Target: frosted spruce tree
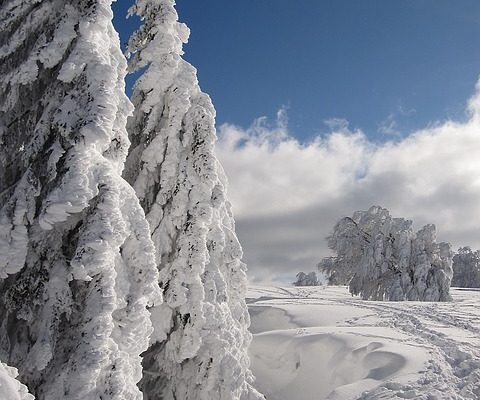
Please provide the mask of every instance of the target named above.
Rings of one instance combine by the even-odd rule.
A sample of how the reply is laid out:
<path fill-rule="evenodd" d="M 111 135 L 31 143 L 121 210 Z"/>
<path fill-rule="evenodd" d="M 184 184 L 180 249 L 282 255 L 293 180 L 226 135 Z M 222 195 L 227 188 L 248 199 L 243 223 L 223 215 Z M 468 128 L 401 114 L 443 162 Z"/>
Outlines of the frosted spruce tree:
<path fill-rule="evenodd" d="M 480 288 L 480 250 L 472 251 L 471 247 L 464 247 L 459 249 L 453 258 L 453 276 L 451 285 L 457 287 Z"/>
<path fill-rule="evenodd" d="M 143 24 L 129 42 L 131 72 L 145 70 L 134 86 L 133 99 L 135 111 L 127 126 L 132 145 L 126 164 L 125 176 L 135 189 L 147 216 L 156 248 L 161 287 L 164 292 L 164 303 L 152 310 L 155 331 L 151 345 L 144 358 L 144 375 L 141 385 L 145 399 L 219 400 L 263 398 L 252 387 L 247 352 L 250 336 L 247 330 L 249 319 L 244 299 L 246 284 L 245 266 L 241 261 L 242 251 L 236 236 L 234 223 L 229 202 L 225 199 L 226 181 L 224 173 L 214 154 L 215 134 L 215 112 L 209 97 L 200 90 L 194 68 L 182 59 L 182 46 L 187 40 L 190 30 L 183 24 L 179 23 L 173 0 L 138 0 L 130 12 L 142 18 Z"/>
<path fill-rule="evenodd" d="M 154 251 L 148 224 L 133 189 L 120 177 L 129 144 L 125 124 L 132 107 L 124 93 L 125 60 L 119 48 L 119 39 L 111 24 L 111 0 L 8 0 L 1 3 L 0 14 L 0 210 L 0 361 L 18 369 L 20 381 L 27 385 L 37 400 L 69 399 L 110 400 L 143 399 L 137 385 L 142 375 L 140 354 L 147 349 L 152 328 L 147 307 L 161 301 Z"/>
<path fill-rule="evenodd" d="M 356 211 L 353 216 L 341 219 L 336 225 L 332 234 L 329 238 L 329 245 L 335 254 L 334 259 L 319 265 L 334 266 L 333 270 L 337 279 L 349 278 L 349 292 L 370 300 L 391 300 L 448 301 L 450 283 L 452 276 L 452 252 L 448 243 L 436 243 L 435 225 L 427 225 L 414 234 L 411 221 L 400 218 L 392 218 L 388 210 L 374 205 L 367 211 Z"/>

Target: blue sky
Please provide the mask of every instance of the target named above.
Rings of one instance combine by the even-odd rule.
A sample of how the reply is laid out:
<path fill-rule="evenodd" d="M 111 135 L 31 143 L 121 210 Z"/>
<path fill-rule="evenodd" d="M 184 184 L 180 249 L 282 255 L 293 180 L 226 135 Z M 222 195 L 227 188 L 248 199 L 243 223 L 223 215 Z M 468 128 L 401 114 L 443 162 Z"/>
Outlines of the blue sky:
<path fill-rule="evenodd" d="M 291 282 L 298 271 L 312 271 L 321 258 L 330 254 L 324 239 L 340 218 L 376 205 L 388 208 L 393 216 L 412 219 L 416 228 L 432 223 L 436 224 L 439 241 L 449 241 L 455 249 L 466 245 L 480 249 L 480 88 L 474 89 L 480 73 L 480 0 L 178 0 L 177 11 L 191 29 L 190 42 L 185 47 L 185 58 L 197 68 L 201 88 L 211 96 L 216 107 L 219 137 L 216 150 L 230 182 L 228 196 L 233 206 L 238 234 L 244 250 L 244 260 L 249 267 L 249 279 L 258 282 Z M 115 23 L 124 43 L 137 21 L 125 22 L 127 2 L 118 0 Z M 329 127 L 324 122 L 333 118 L 349 120 L 350 128 Z M 285 106 L 288 126 L 275 116 Z"/>
<path fill-rule="evenodd" d="M 465 102 L 474 93 L 474 85 L 480 72 L 480 52 L 478 48 L 480 33 L 480 1 L 476 0 L 252 0 L 233 1 L 217 0 L 178 0 L 177 8 L 181 21 L 187 23 L 192 32 L 184 57 L 197 68 L 201 87 L 212 97 L 217 110 L 217 123 L 232 123 L 247 127 L 256 118 L 264 115 L 273 118 L 280 107 L 287 106 L 290 132 L 303 141 L 328 130 L 324 121 L 333 118 L 343 118 L 349 121 L 351 129 L 360 128 L 374 141 L 392 139 L 392 134 L 401 134 L 446 118 L 461 119 L 465 118 Z M 115 5 L 115 23 L 124 44 L 135 22 L 123 19 L 128 2 L 120 1 Z"/>

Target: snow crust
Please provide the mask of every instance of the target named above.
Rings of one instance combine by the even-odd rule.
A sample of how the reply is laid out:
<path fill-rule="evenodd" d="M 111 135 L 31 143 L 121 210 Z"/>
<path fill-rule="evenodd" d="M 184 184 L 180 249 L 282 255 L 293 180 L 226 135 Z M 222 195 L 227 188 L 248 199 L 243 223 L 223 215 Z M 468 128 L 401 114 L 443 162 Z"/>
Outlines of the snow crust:
<path fill-rule="evenodd" d="M 142 376 L 141 353 L 147 349 L 152 328 L 147 307 L 162 303 L 154 250 L 147 221 L 134 191 L 121 176 L 129 144 L 125 126 L 132 107 L 125 94 L 126 61 L 120 50 L 119 39 L 112 25 L 111 0 L 58 2 L 54 0 L 34 1 L 11 0 L 3 4 L 0 13 L 0 71 L 2 78 L 0 85 L 0 167 L 0 316 L 0 360 L 18 368 L 20 380 L 29 387 L 37 399 L 141 399 L 142 395 L 136 384 Z"/>
<path fill-rule="evenodd" d="M 247 297 L 252 323 L 251 327 L 254 337 L 251 348 L 252 369 L 256 377 L 255 386 L 270 399 L 279 400 L 295 399 L 304 400 L 377 400 L 384 399 L 451 400 L 478 399 L 480 392 L 480 339 L 478 332 L 480 325 L 480 292 L 452 289 L 453 302 L 370 302 L 351 297 L 345 287 L 273 287 L 251 286 Z"/>
<path fill-rule="evenodd" d="M 164 303 L 152 309 L 154 332 L 149 350 L 145 353 L 143 378 L 141 385 L 145 399 L 217 400 L 263 398 L 252 388 L 247 349 L 251 337 L 247 330 L 249 318 L 244 299 L 246 287 L 246 267 L 241 261 L 242 251 L 235 233 L 235 227 L 230 204 L 226 199 L 227 179 L 213 151 L 216 139 L 215 124 L 215 111 L 209 97 L 200 90 L 194 68 L 182 59 L 182 46 L 188 39 L 189 31 L 186 25 L 179 23 L 173 0 L 137 0 L 130 12 L 142 18 L 142 25 L 129 41 L 130 67 L 132 71 L 145 70 L 135 84 L 133 96 L 135 111 L 127 126 L 132 146 L 128 156 L 124 176 L 134 187 L 147 216 L 156 250 L 156 262 L 159 269 L 160 285 L 164 292 Z"/>

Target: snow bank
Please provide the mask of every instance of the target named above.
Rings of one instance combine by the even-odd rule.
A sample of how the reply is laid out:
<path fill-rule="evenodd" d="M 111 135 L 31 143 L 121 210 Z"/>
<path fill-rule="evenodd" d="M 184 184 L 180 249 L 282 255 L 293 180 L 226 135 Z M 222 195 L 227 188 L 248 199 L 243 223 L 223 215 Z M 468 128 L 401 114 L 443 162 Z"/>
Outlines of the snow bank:
<path fill-rule="evenodd" d="M 307 400 L 328 398 L 345 400 L 354 399 L 362 392 L 376 387 L 381 382 L 401 375 L 404 383 L 415 379 L 418 373 L 424 366 L 427 356 L 426 352 L 414 346 L 399 344 L 395 339 L 396 332 L 387 328 L 374 329 L 370 328 L 352 330 L 348 328 L 297 328 L 288 330 L 272 331 L 256 335 L 250 350 L 252 355 L 252 369 L 257 379 L 257 388 L 269 398 L 280 400 Z"/>
<path fill-rule="evenodd" d="M 369 312 L 353 307 L 326 305 L 285 304 L 273 307 L 251 305 L 250 310 L 254 339 L 250 349 L 253 371 L 256 378 L 257 388 L 269 398 L 277 400 L 290 400 L 294 398 L 300 400 L 325 399 L 354 400 L 358 394 L 376 387 L 382 382 L 393 378 L 404 383 L 415 380 L 419 372 L 424 368 L 428 355 L 424 349 L 400 342 L 405 336 L 387 327 L 367 327 L 339 326 L 345 321 L 369 317 Z M 379 321 L 374 316 L 369 322 L 376 325 Z"/>

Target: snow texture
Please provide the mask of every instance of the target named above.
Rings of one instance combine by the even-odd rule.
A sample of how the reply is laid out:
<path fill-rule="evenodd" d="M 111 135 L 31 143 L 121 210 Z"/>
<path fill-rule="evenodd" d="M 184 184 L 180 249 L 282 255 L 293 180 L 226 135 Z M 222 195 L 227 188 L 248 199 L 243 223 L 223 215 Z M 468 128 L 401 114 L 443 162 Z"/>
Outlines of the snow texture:
<path fill-rule="evenodd" d="M 464 247 L 459 249 L 453 258 L 453 276 L 451 285 L 457 287 L 476 288 L 480 288 L 480 250 L 473 252 L 470 247 Z"/>
<path fill-rule="evenodd" d="M 332 270 L 336 273 L 335 281 L 348 280 L 350 292 L 365 299 L 376 300 L 393 300 L 448 301 L 450 282 L 452 278 L 452 252 L 448 243 L 436 243 L 435 225 L 427 225 L 414 234 L 411 221 L 400 218 L 392 218 L 387 210 L 374 205 L 367 211 L 356 211 L 353 216 L 341 219 L 336 225 L 333 233 L 328 239 L 330 248 L 336 253 L 335 259 L 323 265 L 333 265 Z"/>
<path fill-rule="evenodd" d="M 373 302 L 351 297 L 344 287 L 272 287 L 256 286 L 249 289 L 248 298 L 254 336 L 251 348 L 252 369 L 256 377 L 255 386 L 270 399 L 283 400 L 478 400 L 480 395 L 480 291 L 473 289 L 452 289 L 452 302 Z"/>
<path fill-rule="evenodd" d="M 320 285 L 320 283 L 315 272 L 311 272 L 307 274 L 303 272 L 299 272 L 296 276 L 297 280 L 292 284 L 295 286 L 316 286 Z"/>
<path fill-rule="evenodd" d="M 120 50 L 118 37 L 111 23 L 111 0 L 9 0 L 2 3 L 0 11 L 0 200 L 0 313 L 0 359 L 18 369 L 20 379 L 38 399 L 141 400 L 142 395 L 136 384 L 142 376 L 140 354 L 147 349 L 152 328 L 147 307 L 161 302 L 154 248 L 145 216 L 133 190 L 121 176 L 129 142 L 125 127 L 132 108 L 125 94 L 126 61 Z"/>
<path fill-rule="evenodd" d="M 34 396 L 28 393 L 27 387 L 14 378 L 16 378 L 18 374 L 17 369 L 6 365 L 0 362 L 0 399 L 5 400 L 34 400 Z"/>
<path fill-rule="evenodd" d="M 161 287 L 164 292 L 164 303 L 152 309 L 154 332 L 150 348 L 145 354 L 143 379 L 141 385 L 145 399 L 219 400 L 264 398 L 251 387 L 252 378 L 247 351 L 252 336 L 247 331 L 249 318 L 244 299 L 246 288 L 246 267 L 241 261 L 242 251 L 236 236 L 230 203 L 226 199 L 226 177 L 214 154 L 215 132 L 215 111 L 209 97 L 200 90 L 194 68 L 182 59 L 182 47 L 189 37 L 189 29 L 179 22 L 173 0 L 138 0 L 130 12 L 139 16 L 144 23 L 132 36 L 129 45 L 131 72 L 145 70 L 135 84 L 133 96 L 135 111 L 127 126 L 132 144 L 124 175 L 134 188 L 146 213 L 156 248 Z"/>

